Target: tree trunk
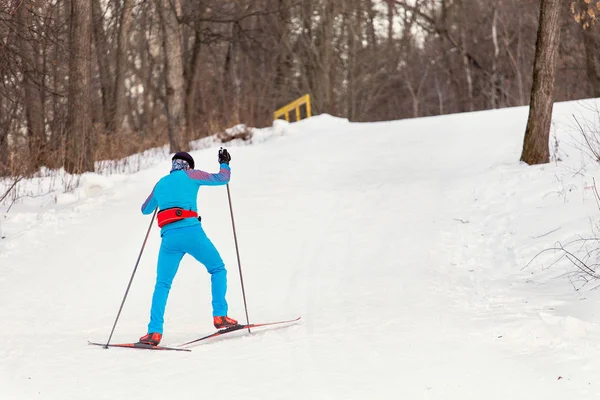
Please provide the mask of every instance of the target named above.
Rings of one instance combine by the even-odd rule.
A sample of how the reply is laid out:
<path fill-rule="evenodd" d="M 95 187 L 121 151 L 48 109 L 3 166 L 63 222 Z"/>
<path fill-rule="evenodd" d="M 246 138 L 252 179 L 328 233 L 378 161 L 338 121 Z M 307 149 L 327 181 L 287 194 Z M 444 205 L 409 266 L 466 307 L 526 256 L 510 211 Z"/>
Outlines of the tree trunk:
<path fill-rule="evenodd" d="M 332 0 L 324 3 L 323 17 L 323 21 L 321 25 L 321 42 L 319 48 L 320 63 L 319 68 L 320 81 L 319 88 L 322 94 L 321 96 L 324 112 L 331 114 L 335 114 L 335 100 L 333 94 L 335 64 L 333 60 L 335 4 Z"/>
<path fill-rule="evenodd" d="M 313 3 L 305 0 L 301 5 L 302 33 L 299 37 L 297 43 L 291 47 L 297 48 L 298 60 L 302 66 L 302 73 L 298 76 L 300 88 L 304 88 L 304 91 L 311 93 L 312 97 L 312 101 L 313 113 L 320 113 L 322 110 L 316 84 L 317 77 L 317 57 L 314 42 L 314 36 L 312 24 L 313 7 Z M 285 102 L 277 106 L 283 106 Z"/>
<path fill-rule="evenodd" d="M 40 88 L 42 75 L 39 70 L 39 55 L 34 45 L 36 38 L 29 33 L 29 29 L 32 25 L 30 15 L 31 5 L 23 4 L 18 9 L 17 14 L 18 20 L 20 49 L 22 54 L 23 76 L 23 83 L 25 96 L 24 103 L 27 124 L 29 153 L 29 171 L 35 171 L 45 163 L 46 142 L 44 128 L 44 115 L 41 92 Z"/>
<path fill-rule="evenodd" d="M 233 24 L 232 23 L 230 36 L 231 40 L 229 41 L 224 63 L 222 79 L 223 85 L 223 109 L 226 110 L 226 115 L 227 123 L 230 124 L 234 123 L 236 124 L 240 122 L 239 114 L 238 87 L 236 71 L 238 59 L 237 43 L 239 39 L 238 33 L 239 29 L 237 25 Z"/>
<path fill-rule="evenodd" d="M 490 76 L 490 108 L 494 109 L 498 108 L 499 102 L 497 95 L 499 87 L 498 69 L 500 49 L 499 50 L 498 39 L 497 25 L 498 17 L 498 11 L 495 6 L 493 10 L 492 21 L 492 33 L 491 33 L 494 50 L 492 61 L 492 72 Z"/>
<path fill-rule="evenodd" d="M 120 22 L 118 34 L 117 59 L 115 74 L 115 79 L 113 99 L 114 108 L 115 108 L 113 125 L 116 134 L 120 133 L 124 122 L 126 107 L 126 98 L 125 73 L 127 60 L 129 29 L 132 21 L 132 0 L 123 0 L 121 11 Z"/>
<path fill-rule="evenodd" d="M 0 95 L 0 176 L 5 176 L 10 174 L 9 163 L 8 140 L 8 121 L 5 121 L 4 115 L 4 97 Z"/>
<path fill-rule="evenodd" d="M 464 32 L 465 27 L 461 25 L 460 29 L 461 41 L 461 54 L 465 76 L 466 84 L 466 107 L 467 111 L 474 111 L 473 84 L 472 72 L 467 50 L 467 43 L 465 31 Z"/>
<path fill-rule="evenodd" d="M 186 109 L 187 131 L 191 138 L 196 138 L 196 118 L 199 113 L 196 106 L 196 99 L 200 81 L 200 75 L 202 71 L 200 54 L 202 46 L 200 32 L 200 26 L 196 26 L 194 44 L 193 46 L 191 64 L 189 70 L 190 72 L 188 77 L 186 95 Z"/>
<path fill-rule="evenodd" d="M 344 114 L 352 121 L 355 121 L 357 98 L 356 100 L 358 83 L 357 76 L 357 62 L 360 45 L 362 39 L 356 31 L 361 25 L 359 19 L 361 16 L 359 5 L 357 1 L 349 1 L 345 3 L 347 8 L 344 13 L 344 26 L 346 31 L 347 41 L 347 63 L 346 72 L 347 76 L 344 78 L 347 82 L 347 87 L 345 96 L 345 101 L 346 105 Z"/>
<path fill-rule="evenodd" d="M 68 173 L 80 173 L 94 170 L 91 123 L 91 59 L 92 19 L 91 0 L 79 0 L 71 2 L 70 19 L 70 47 L 69 70 L 67 130 L 67 135 L 65 168 Z"/>
<path fill-rule="evenodd" d="M 63 98 L 58 94 L 66 92 L 65 88 L 67 84 L 63 78 L 67 67 L 67 63 L 64 59 L 62 46 L 55 45 L 53 51 L 52 74 L 52 120 L 50 124 L 51 137 L 48 145 L 49 151 L 52 155 L 49 160 L 49 168 L 60 168 L 64 159 L 62 144 L 64 137 L 66 119 L 66 115 Z M 66 21 L 68 18 L 70 8 L 69 1 L 56 4 L 56 15 L 53 23 L 60 39 L 64 44 L 68 39 L 68 32 L 64 32 L 62 27 L 67 25 Z"/>
<path fill-rule="evenodd" d="M 154 89 L 153 78 L 154 60 L 151 56 L 149 42 L 144 35 L 138 42 L 140 56 L 141 60 L 141 77 L 143 84 L 143 106 L 142 129 L 144 135 L 148 136 L 153 133 L 154 123 L 154 112 L 156 100 L 156 93 Z M 148 4 L 143 8 L 141 20 L 141 24 L 143 31 L 149 31 L 154 19 L 150 12 L 150 5 Z"/>
<path fill-rule="evenodd" d="M 104 121 L 105 129 L 109 132 L 114 132 L 114 120 L 115 106 L 113 96 L 113 85 L 110 77 L 109 54 L 106 36 L 104 29 L 104 20 L 101 5 L 101 0 L 92 0 L 93 30 L 95 42 L 95 46 L 98 63 L 98 71 L 100 76 L 101 94 L 102 100 Z"/>
<path fill-rule="evenodd" d="M 531 165 L 549 163 L 549 140 L 555 83 L 556 64 L 558 56 L 560 37 L 560 14 L 561 0 L 542 0 L 541 5 L 534 63 L 533 82 L 531 94 L 529 116 L 526 129 L 521 160 Z"/>
<path fill-rule="evenodd" d="M 169 127 L 169 141 L 171 151 L 187 151 L 189 145 L 186 139 L 184 117 L 184 106 L 185 98 L 183 58 L 181 34 L 177 16 L 177 9 L 180 8 L 179 4 L 179 0 L 158 0 L 158 7 L 161 18 L 161 22 L 163 33 L 163 46 L 165 57 L 166 83 L 166 101 L 167 115 Z"/>
<path fill-rule="evenodd" d="M 438 111 L 439 115 L 443 115 L 445 110 L 444 109 L 444 94 L 441 89 L 438 80 L 437 75 L 434 78 L 434 82 L 435 86 L 436 94 L 438 98 Z"/>
<path fill-rule="evenodd" d="M 387 34 L 388 58 L 388 73 L 393 74 L 396 70 L 396 66 L 393 61 L 394 57 L 390 56 L 394 53 L 394 27 L 393 29 L 395 11 L 394 4 L 393 0 L 386 0 L 387 4 Z"/>
<path fill-rule="evenodd" d="M 275 92 L 272 99 L 273 109 L 277 108 L 278 98 L 286 99 L 291 85 L 293 66 L 293 55 L 291 50 L 290 37 L 290 26 L 291 16 L 290 9 L 291 7 L 290 0 L 278 0 L 279 11 L 276 21 L 274 35 L 280 38 L 279 42 L 279 46 L 276 57 L 275 74 L 273 89 Z"/>
<path fill-rule="evenodd" d="M 448 106 L 445 111 L 449 113 L 456 112 L 463 112 L 467 111 L 466 105 L 463 94 L 463 85 L 458 63 L 454 62 L 454 51 L 447 50 L 441 39 L 439 46 L 439 51 L 444 53 L 443 61 L 444 63 L 444 68 L 447 72 L 452 94 L 448 100 Z M 442 0 L 440 6 L 441 8 L 440 27 L 435 30 L 444 32 L 448 31 L 453 24 L 453 22 L 449 20 L 449 0 Z M 460 50 L 453 44 L 452 44 L 452 49 Z"/>

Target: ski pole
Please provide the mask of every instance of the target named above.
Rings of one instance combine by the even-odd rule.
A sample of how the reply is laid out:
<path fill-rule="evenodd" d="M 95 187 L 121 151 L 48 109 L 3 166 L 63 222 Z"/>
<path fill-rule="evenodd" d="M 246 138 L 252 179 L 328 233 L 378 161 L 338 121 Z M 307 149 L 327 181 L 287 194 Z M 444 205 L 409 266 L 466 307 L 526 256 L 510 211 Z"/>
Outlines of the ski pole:
<path fill-rule="evenodd" d="M 108 349 L 109 344 L 115 329 L 121 313 L 126 299 L 131 286 L 143 252 L 145 246 L 151 230 L 152 225 L 158 210 L 158 206 L 154 212 L 147 232 L 141 248 L 134 268 L 126 290 L 125 294 L 123 298 L 117 315 L 109 337 L 107 342 L 104 348 Z"/>
<path fill-rule="evenodd" d="M 227 191 L 232 224 L 235 245 L 238 265 L 239 272 L 242 291 L 245 311 L 247 325 L 250 325 L 249 321 L 247 305 L 244 285 L 241 266 L 237 237 L 232 206 L 229 184 L 227 184 Z M 250 327 L 248 327 L 248 332 L 251 333 Z"/>

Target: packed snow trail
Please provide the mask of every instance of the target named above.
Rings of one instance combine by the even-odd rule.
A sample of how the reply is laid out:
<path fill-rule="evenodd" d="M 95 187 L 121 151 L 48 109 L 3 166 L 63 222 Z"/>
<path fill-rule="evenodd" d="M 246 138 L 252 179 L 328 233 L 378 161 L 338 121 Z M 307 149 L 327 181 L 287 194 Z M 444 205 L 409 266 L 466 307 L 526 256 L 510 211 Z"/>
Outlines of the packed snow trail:
<path fill-rule="evenodd" d="M 545 207 L 568 207 L 562 199 L 545 199 L 561 166 L 529 167 L 517 163 L 527 112 L 525 108 L 360 125 L 324 115 L 281 127 L 284 133 L 255 145 L 230 147 L 232 176 L 230 184 L 251 323 L 303 316 L 299 324 L 279 329 L 256 329 L 254 335 L 236 335 L 194 347 L 191 353 L 171 353 L 87 347 L 87 340 L 102 341 L 107 339 L 150 219 L 138 210 L 156 181 L 170 169 L 166 158 L 136 174 L 103 178 L 78 201 L 33 211 L 22 206 L 9 221 L 13 233 L 21 219 L 32 227 L 8 238 L 0 254 L 0 316 L 4 341 L 0 356 L 0 399 L 195 399 L 210 396 L 244 399 L 354 399 L 376 398 L 437 399 L 597 398 L 600 390 L 593 378 L 598 366 L 598 349 L 589 345 L 599 338 L 596 322 L 569 317 L 571 326 L 558 337 L 574 347 L 556 346 L 546 328 L 562 317 L 560 306 L 578 302 L 567 280 L 549 279 L 549 272 L 520 271 L 526 261 L 549 242 L 531 237 L 548 231 L 543 221 Z M 167 307 L 163 345 L 180 343 L 211 332 L 209 275 L 192 257 L 185 257 L 175 279 Z M 244 316 L 226 189 L 201 187 L 198 203 L 203 225 L 228 267 L 230 315 L 241 320 Z M 131 342 L 146 332 L 160 236 L 154 226 L 112 342 Z M 217 147 L 193 152 L 198 169 L 216 171 Z M 579 221 L 595 213 L 592 199 L 561 212 L 577 209 Z M 527 287 L 525 274 L 541 284 Z M 563 104 L 565 116 L 574 104 Z M 537 335 L 543 343 L 528 340 Z"/>

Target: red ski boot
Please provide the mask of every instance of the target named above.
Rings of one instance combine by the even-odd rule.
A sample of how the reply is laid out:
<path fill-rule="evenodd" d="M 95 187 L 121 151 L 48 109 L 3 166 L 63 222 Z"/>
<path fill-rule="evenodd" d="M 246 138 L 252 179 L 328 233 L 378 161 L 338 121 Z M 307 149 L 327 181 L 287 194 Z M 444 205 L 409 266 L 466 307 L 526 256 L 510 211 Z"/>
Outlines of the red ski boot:
<path fill-rule="evenodd" d="M 149 333 L 139 339 L 139 343 L 155 346 L 157 346 L 160 342 L 162 338 L 162 334 L 158 333 Z"/>
<path fill-rule="evenodd" d="M 213 321 L 214 325 L 216 329 L 226 328 L 238 325 L 238 321 L 235 320 L 226 316 L 214 316 Z"/>

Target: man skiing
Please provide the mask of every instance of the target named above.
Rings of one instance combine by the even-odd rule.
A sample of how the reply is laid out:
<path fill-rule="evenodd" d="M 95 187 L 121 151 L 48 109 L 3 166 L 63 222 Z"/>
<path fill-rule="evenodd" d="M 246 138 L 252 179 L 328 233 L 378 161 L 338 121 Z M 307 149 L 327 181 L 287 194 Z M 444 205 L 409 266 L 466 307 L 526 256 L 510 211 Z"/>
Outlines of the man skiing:
<path fill-rule="evenodd" d="M 206 267 L 211 276 L 213 323 L 217 329 L 238 325 L 237 321 L 227 316 L 228 306 L 225 298 L 227 286 L 227 271 L 217 250 L 204 232 L 197 211 L 197 194 L 199 187 L 204 185 L 211 186 L 228 184 L 230 177 L 229 163 L 232 158 L 225 148 L 218 152 L 219 173 L 213 174 L 194 169 L 195 164 L 191 155 L 186 152 L 177 152 L 172 159 L 172 165 L 170 173 L 159 180 L 141 208 L 143 214 L 150 214 L 158 207 L 158 224 L 161 229 L 162 241 L 158 257 L 157 276 L 153 295 L 147 334 L 140 338 L 139 342 L 155 346 L 159 344 L 162 338 L 165 308 L 172 282 L 177 272 L 181 260 L 187 252 Z"/>

